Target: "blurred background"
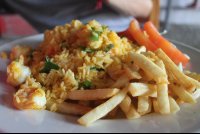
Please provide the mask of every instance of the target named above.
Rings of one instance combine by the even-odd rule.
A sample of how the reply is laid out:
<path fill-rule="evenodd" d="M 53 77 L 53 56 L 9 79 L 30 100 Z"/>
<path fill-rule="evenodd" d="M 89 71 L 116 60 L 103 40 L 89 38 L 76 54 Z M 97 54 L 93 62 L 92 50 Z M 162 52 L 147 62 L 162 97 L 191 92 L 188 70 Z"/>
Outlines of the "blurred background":
<path fill-rule="evenodd" d="M 181 42 L 194 47 L 200 49 L 200 0 L 151 0 L 154 1 L 154 11 L 151 13 L 154 15 L 149 17 L 152 19 L 146 18 L 142 20 L 153 20 L 160 32 L 167 31 L 167 33 L 163 35 L 165 38 Z M 4 44 L 8 42 L 28 36 L 38 34 L 39 32 L 35 29 L 21 16 L 12 11 L 12 10 L 3 3 L 2 4 L 0 0 L 0 45 Z"/>

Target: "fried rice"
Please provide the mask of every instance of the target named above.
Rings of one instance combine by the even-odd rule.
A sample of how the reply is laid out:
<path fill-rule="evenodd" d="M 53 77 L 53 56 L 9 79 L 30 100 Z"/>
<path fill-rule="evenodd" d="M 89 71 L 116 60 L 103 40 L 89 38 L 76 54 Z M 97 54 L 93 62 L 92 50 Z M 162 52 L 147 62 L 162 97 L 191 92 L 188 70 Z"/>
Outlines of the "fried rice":
<path fill-rule="evenodd" d="M 88 90 L 85 88 L 80 86 L 86 81 L 90 82 L 89 90 L 106 88 L 110 85 L 110 78 L 116 80 L 124 73 L 123 66 L 123 62 L 132 62 L 130 61 L 126 61 L 129 50 L 134 52 L 137 50 L 138 46 L 131 41 L 124 37 L 119 37 L 115 31 L 111 31 L 106 25 L 101 25 L 95 20 L 90 21 L 86 24 L 82 24 L 79 20 L 73 20 L 70 24 L 66 24 L 63 26 L 57 26 L 51 30 L 46 30 L 44 34 L 44 40 L 34 51 L 29 48 L 25 47 L 24 49 L 20 47 L 20 52 L 27 52 L 23 54 L 25 61 L 25 65 L 31 69 L 31 75 L 29 79 L 25 84 L 30 85 L 35 85 L 45 91 L 47 101 L 51 99 L 56 99 L 60 103 L 64 102 L 67 98 L 67 92 L 75 90 Z M 40 71 L 45 65 L 45 57 L 49 57 L 51 62 L 55 64 L 61 68 L 57 70 L 51 69 L 49 73 L 40 73 Z M 97 33 L 93 32 L 93 28 L 100 33 L 98 41 L 92 40 L 90 38 L 92 34 L 97 37 Z M 112 44 L 113 48 L 108 51 L 105 51 L 104 48 Z M 13 61 L 18 56 L 12 56 L 15 54 L 12 52 L 11 56 Z M 51 111 L 55 111 L 57 106 L 52 106 Z M 95 50 L 90 52 L 84 50 Z M 28 55 L 32 51 L 32 56 Z M 18 51 L 19 49 L 15 50 Z"/>

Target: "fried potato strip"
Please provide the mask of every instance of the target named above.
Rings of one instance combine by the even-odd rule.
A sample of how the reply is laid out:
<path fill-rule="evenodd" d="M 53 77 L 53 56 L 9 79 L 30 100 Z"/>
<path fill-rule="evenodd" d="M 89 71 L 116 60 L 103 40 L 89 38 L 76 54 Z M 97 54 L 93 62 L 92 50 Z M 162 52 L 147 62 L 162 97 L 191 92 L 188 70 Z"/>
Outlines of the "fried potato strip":
<path fill-rule="evenodd" d="M 130 59 L 134 61 L 134 63 L 135 63 L 146 73 L 152 76 L 157 83 L 158 84 L 166 84 L 170 83 L 168 81 L 167 74 L 160 68 L 149 59 L 143 55 L 141 54 L 130 52 L 129 51 L 129 55 Z"/>

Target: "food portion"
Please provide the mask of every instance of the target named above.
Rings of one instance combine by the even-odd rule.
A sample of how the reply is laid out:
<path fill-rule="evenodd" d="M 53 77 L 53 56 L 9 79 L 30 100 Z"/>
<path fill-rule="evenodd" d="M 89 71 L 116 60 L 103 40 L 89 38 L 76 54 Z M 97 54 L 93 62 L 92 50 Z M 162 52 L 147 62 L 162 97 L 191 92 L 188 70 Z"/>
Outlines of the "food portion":
<path fill-rule="evenodd" d="M 85 24 L 77 20 L 73 20 L 70 24 L 66 24 L 63 26 L 57 26 L 51 30 L 47 30 L 44 34 L 44 41 L 34 50 L 27 46 L 15 46 L 12 50 L 10 57 L 12 62 L 7 68 L 7 82 L 18 89 L 13 98 L 13 102 L 15 107 L 21 110 L 34 109 L 45 109 L 50 111 L 73 115 L 82 115 L 77 121 L 82 125 L 87 126 L 99 119 L 106 118 L 115 118 L 117 112 L 121 109 L 128 119 L 134 119 L 153 112 L 157 112 L 163 114 L 169 114 L 174 113 L 180 110 L 179 103 L 189 103 L 194 104 L 200 95 L 200 75 L 187 71 L 182 72 L 165 51 L 150 40 L 150 35 L 139 27 L 137 20 L 133 20 L 130 24 L 130 26 L 126 31 L 119 33 L 112 31 L 105 25 L 100 25 L 97 21 L 93 20 Z"/>

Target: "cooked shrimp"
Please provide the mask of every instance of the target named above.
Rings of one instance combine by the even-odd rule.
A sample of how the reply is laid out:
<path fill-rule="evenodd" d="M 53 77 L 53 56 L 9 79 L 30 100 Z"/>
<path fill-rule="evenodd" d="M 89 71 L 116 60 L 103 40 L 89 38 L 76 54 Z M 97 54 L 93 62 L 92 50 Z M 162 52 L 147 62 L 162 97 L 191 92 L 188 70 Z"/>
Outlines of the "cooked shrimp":
<path fill-rule="evenodd" d="M 29 52 L 30 54 L 32 50 L 29 46 L 25 46 L 21 47 L 17 45 L 18 46 L 14 46 L 12 50 L 12 52 L 10 56 L 11 61 L 13 61 L 19 57 L 20 55 L 27 56 L 28 56 Z"/>
<path fill-rule="evenodd" d="M 43 109 L 45 108 L 46 100 L 45 93 L 41 88 L 35 87 L 37 88 L 32 87 L 31 88 L 27 88 L 18 90 L 19 91 L 15 94 L 13 99 L 13 103 L 15 107 L 21 110 L 36 109 Z"/>
<path fill-rule="evenodd" d="M 31 47 L 27 46 L 25 46 L 21 47 L 17 45 L 18 46 L 13 47 L 12 52 L 10 55 L 10 60 L 13 61 L 18 58 L 19 58 L 20 55 L 23 55 L 24 57 L 24 65 L 29 65 L 31 61 L 31 57 L 28 56 L 32 51 Z"/>
<path fill-rule="evenodd" d="M 13 61 L 7 68 L 7 82 L 13 86 L 15 86 L 15 87 L 20 85 L 20 84 L 24 83 L 27 77 L 31 75 L 31 71 L 29 67 L 23 65 L 24 59 L 22 55 L 20 55 L 19 62 Z"/>

